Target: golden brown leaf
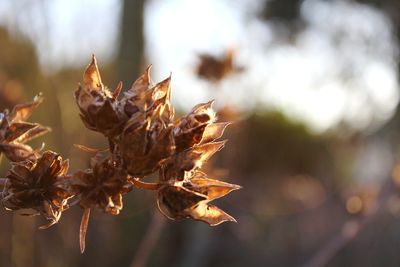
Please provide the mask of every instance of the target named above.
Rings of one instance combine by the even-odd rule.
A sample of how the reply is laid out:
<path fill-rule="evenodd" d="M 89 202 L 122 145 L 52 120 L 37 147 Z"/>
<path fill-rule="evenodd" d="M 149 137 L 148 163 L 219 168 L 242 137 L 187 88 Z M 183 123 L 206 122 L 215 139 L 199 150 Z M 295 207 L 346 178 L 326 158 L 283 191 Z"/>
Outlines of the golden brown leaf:
<path fill-rule="evenodd" d="M 212 142 L 220 138 L 223 134 L 227 126 L 228 126 L 232 123 L 228 122 L 223 122 L 219 123 L 216 123 L 208 124 L 205 129 L 200 143 L 203 143 L 201 144 Z"/>
<path fill-rule="evenodd" d="M 80 250 L 81 254 L 83 254 L 85 250 L 86 244 L 86 237 L 87 231 L 90 215 L 90 208 L 85 208 L 83 213 L 80 225 L 79 238 Z"/>
<path fill-rule="evenodd" d="M 206 177 L 204 173 L 200 171 L 196 171 L 194 175 L 190 178 L 189 182 L 183 184 L 185 187 L 191 190 L 199 193 L 206 196 L 209 201 L 222 197 L 228 194 L 233 191 L 241 188 L 241 186 L 224 182 L 223 181 L 211 179 Z"/>
<path fill-rule="evenodd" d="M 24 121 L 29 118 L 35 109 L 43 102 L 43 98 L 41 94 L 39 94 L 34 98 L 33 102 L 26 103 L 24 104 L 20 104 L 15 106 L 10 114 L 10 121 L 16 121 L 14 122 Z"/>
<path fill-rule="evenodd" d="M 234 218 L 217 207 L 213 205 L 210 205 L 204 202 L 200 202 L 198 205 L 188 211 L 188 216 L 196 220 L 199 220 L 205 222 L 211 226 L 215 226 L 227 221 L 236 222 Z"/>
<path fill-rule="evenodd" d="M 145 91 L 149 88 L 151 81 L 150 75 L 151 67 L 153 66 L 149 65 L 146 69 L 144 73 L 132 84 L 131 89 L 127 92 L 134 94 L 140 94 L 140 92 L 144 92 Z"/>
<path fill-rule="evenodd" d="M 38 124 L 35 125 L 37 126 L 33 128 L 22 135 L 15 140 L 15 142 L 22 143 L 24 143 L 29 141 L 33 139 L 43 135 L 51 131 L 51 128 L 42 126 Z"/>
<path fill-rule="evenodd" d="M 85 87 L 94 89 L 95 88 L 103 88 L 103 85 L 101 79 L 100 73 L 97 64 L 96 56 L 92 55 L 92 60 L 91 62 L 86 69 L 84 73 L 83 78 L 84 85 Z"/>
<path fill-rule="evenodd" d="M 117 85 L 117 86 L 113 92 L 113 94 L 112 95 L 114 100 L 118 99 L 119 96 L 121 92 L 123 87 L 123 83 L 120 81 Z"/>

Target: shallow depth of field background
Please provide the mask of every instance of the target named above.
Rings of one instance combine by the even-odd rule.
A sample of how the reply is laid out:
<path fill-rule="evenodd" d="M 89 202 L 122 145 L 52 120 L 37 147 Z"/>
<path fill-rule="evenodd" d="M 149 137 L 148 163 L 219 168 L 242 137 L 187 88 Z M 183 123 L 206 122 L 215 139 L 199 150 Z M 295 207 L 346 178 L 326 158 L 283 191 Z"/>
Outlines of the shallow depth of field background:
<path fill-rule="evenodd" d="M 226 130 L 227 146 L 206 166 L 212 176 L 245 187 L 215 203 L 239 220 L 237 224 L 227 222 L 214 228 L 192 220 L 177 222 L 163 220 L 152 227 L 156 212 L 155 193 L 135 190 L 125 197 L 123 211 L 118 217 L 94 212 L 90 222 L 85 255 L 80 255 L 78 237 L 81 209 L 77 206 L 65 212 L 58 224 L 47 230 L 38 230 L 42 218 L 20 216 L 1 209 L 0 214 L 0 266 L 41 266 L 45 267 L 84 266 L 129 266 L 143 246 L 142 239 L 153 233 L 154 246 L 146 248 L 145 266 L 400 266 L 400 123 L 399 94 L 400 2 L 396 0 L 207 0 L 200 1 L 178 0 L 28 1 L 2 0 L 0 4 L 0 110 L 31 99 L 41 91 L 46 99 L 30 120 L 52 127 L 52 132 L 32 142 L 34 147 L 40 147 L 42 143 L 71 161 L 71 171 L 87 168 L 90 155 L 75 148 L 73 144 L 102 148 L 108 147 L 102 135 L 87 130 L 79 118 L 73 94 L 92 53 L 96 54 L 104 83 L 113 89 L 121 79 L 126 90 L 148 64 L 153 64 L 152 81 L 164 80 L 172 71 L 172 101 L 179 115 L 188 112 L 193 105 L 213 99 L 220 118 L 236 122 Z M 226 51 L 234 51 L 234 63 L 241 71 L 234 72 L 218 81 L 209 81 L 195 76 L 200 53 L 222 57 Z M 3 159 L 0 168 L 0 175 L 5 176 L 9 164 Z"/>

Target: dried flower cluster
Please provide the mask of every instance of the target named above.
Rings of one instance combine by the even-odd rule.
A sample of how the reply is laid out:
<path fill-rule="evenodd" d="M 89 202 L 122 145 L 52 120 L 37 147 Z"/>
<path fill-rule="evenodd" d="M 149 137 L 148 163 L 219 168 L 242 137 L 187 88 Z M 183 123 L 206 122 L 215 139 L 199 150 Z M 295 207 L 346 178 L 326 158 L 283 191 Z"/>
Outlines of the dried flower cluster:
<path fill-rule="evenodd" d="M 24 143 L 28 141 L 48 132 L 50 128 L 41 125 L 37 123 L 30 123 L 25 121 L 30 117 L 34 110 L 43 100 L 42 96 L 40 95 L 35 98 L 33 102 L 24 104 L 16 105 L 12 111 L 10 112 L 6 110 L 0 114 L 0 151 L 12 162 L 17 162 L 29 159 L 35 161 L 39 156 L 38 152 L 34 150 L 29 146 Z"/>
<path fill-rule="evenodd" d="M 41 228 L 46 228 L 58 222 L 63 211 L 74 205 L 80 205 L 84 210 L 80 232 L 80 243 L 82 253 L 85 246 L 84 241 L 91 208 L 96 208 L 113 215 L 119 214 L 123 207 L 123 195 L 136 188 L 156 190 L 158 208 L 167 217 L 174 220 L 189 218 L 206 222 L 210 225 L 216 225 L 226 221 L 235 221 L 233 217 L 209 203 L 241 187 L 239 186 L 211 179 L 201 170 L 203 163 L 224 146 L 225 141 L 217 141 L 222 135 L 228 123 L 218 123 L 210 102 L 195 106 L 189 114 L 178 119 L 174 119 L 174 110 L 170 102 L 170 77 L 156 84 L 151 83 L 149 67 L 120 98 L 122 87 L 121 82 L 114 91 L 110 91 L 102 82 L 94 55 L 84 74 L 83 82 L 75 92 L 75 99 L 80 111 L 81 119 L 88 129 L 101 133 L 108 139 L 109 147 L 107 153 L 79 146 L 85 150 L 96 152 L 88 169 L 68 173 L 68 160 L 62 160 L 61 156 L 51 151 L 40 152 L 29 147 L 25 142 L 50 130 L 39 124 L 24 122 L 43 99 L 39 96 L 31 103 L 16 106 L 12 112 L 0 113 L 0 151 L 13 163 L 6 178 L 2 180 L 2 201 L 5 208 L 11 210 L 30 209 L 32 214 L 41 214 L 50 222 Z M 147 183 L 142 180 L 151 173 L 158 173 L 158 181 L 154 183 Z"/>
<path fill-rule="evenodd" d="M 197 57 L 199 57 L 199 61 L 196 68 L 196 73 L 198 77 L 212 82 L 219 82 L 227 76 L 236 73 L 242 72 L 245 68 L 242 66 L 237 66 L 234 62 L 235 54 L 235 50 L 229 48 L 222 56 L 218 57 L 212 55 L 206 54 L 201 54 Z"/>

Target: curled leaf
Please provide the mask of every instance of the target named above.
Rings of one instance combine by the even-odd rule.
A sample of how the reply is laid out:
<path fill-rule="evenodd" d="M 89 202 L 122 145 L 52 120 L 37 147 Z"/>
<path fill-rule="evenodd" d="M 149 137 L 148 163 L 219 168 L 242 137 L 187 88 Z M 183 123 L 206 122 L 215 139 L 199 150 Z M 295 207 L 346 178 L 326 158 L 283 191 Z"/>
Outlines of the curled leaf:
<path fill-rule="evenodd" d="M 41 94 L 39 94 L 34 98 L 33 102 L 26 103 L 24 104 L 20 104 L 15 106 L 10 114 L 10 121 L 17 121 L 15 122 L 23 121 L 27 120 L 31 115 L 36 108 L 43 102 L 43 98 Z"/>

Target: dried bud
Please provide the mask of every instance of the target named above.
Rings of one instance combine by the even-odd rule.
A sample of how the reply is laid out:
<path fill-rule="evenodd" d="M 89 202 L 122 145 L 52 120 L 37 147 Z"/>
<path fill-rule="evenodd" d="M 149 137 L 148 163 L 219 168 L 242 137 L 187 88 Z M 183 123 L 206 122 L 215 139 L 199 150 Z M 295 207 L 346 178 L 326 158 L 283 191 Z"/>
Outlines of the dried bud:
<path fill-rule="evenodd" d="M 213 142 L 197 146 L 174 155 L 170 157 L 166 160 L 162 162 L 160 170 L 160 175 L 159 177 L 160 181 L 169 183 L 177 181 L 181 181 L 186 180 L 191 176 L 193 171 L 202 167 L 203 163 L 207 161 L 213 155 L 218 151 L 222 149 L 226 142 L 225 140 L 220 142 Z"/>
<path fill-rule="evenodd" d="M 46 228 L 58 222 L 63 211 L 68 208 L 67 200 L 73 196 L 68 192 L 64 186 L 68 167 L 68 160 L 63 161 L 61 157 L 52 151 L 46 151 L 36 162 L 28 161 L 13 163 L 10 172 L 7 177 L 8 179 L 3 192 L 2 201 L 5 208 L 10 210 L 29 209 L 33 209 L 51 222 L 40 228 Z"/>
<path fill-rule="evenodd" d="M 138 122 L 149 116 L 156 112 L 160 114 L 165 124 L 170 123 L 174 115 L 174 111 L 170 103 L 170 87 L 171 77 L 169 77 L 153 86 L 152 87 L 150 73 L 151 66 L 149 66 L 143 74 L 135 81 L 130 89 L 125 93 L 120 102 L 120 112 L 124 114 L 129 119 Z"/>
<path fill-rule="evenodd" d="M 80 115 L 82 120 L 87 128 L 96 131 L 100 132 L 109 137 L 114 136 L 119 130 L 124 121 L 119 115 L 117 109 L 118 101 L 117 103 L 117 98 L 121 90 L 122 84 L 120 83 L 112 95 L 109 89 L 104 86 L 102 82 L 96 60 L 96 59 L 93 55 L 92 61 L 87 68 L 83 77 L 83 85 L 79 85 L 78 89 L 75 92 L 75 100 L 81 112 Z"/>
<path fill-rule="evenodd" d="M 157 201 L 159 209 L 164 215 L 173 220 L 180 220 L 186 218 L 190 218 L 208 223 L 209 225 L 214 226 L 226 221 L 231 221 L 236 222 L 236 220 L 228 214 L 216 207 L 207 203 L 213 200 L 222 197 L 234 190 L 240 189 L 240 186 L 219 181 L 207 178 L 205 174 L 199 171 L 195 171 L 191 177 L 182 182 L 176 182 L 172 185 L 164 185 L 158 192 L 158 199 Z"/>
<path fill-rule="evenodd" d="M 226 127 L 230 123 L 215 123 L 216 119 L 215 112 L 211 109 L 212 101 L 206 103 L 195 106 L 190 113 L 185 116 L 181 118 L 175 123 L 174 128 L 174 139 L 176 147 L 176 152 L 180 152 L 184 150 L 192 147 L 199 144 L 204 144 L 215 140 L 221 137 Z"/>
<path fill-rule="evenodd" d="M 95 207 L 100 209 L 107 213 L 118 215 L 123 206 L 122 199 L 122 195 L 130 191 L 131 187 L 127 180 L 127 173 L 123 170 L 117 167 L 115 162 L 110 158 L 103 159 L 95 158 L 92 162 L 92 168 L 84 171 L 79 171 L 73 175 L 71 182 L 72 189 L 79 199 L 79 204 L 85 208 L 91 208 Z"/>
<path fill-rule="evenodd" d="M 172 132 L 173 127 L 170 122 L 173 120 L 174 112 L 169 102 L 170 94 L 170 77 L 150 88 L 149 85 L 149 68 L 145 73 L 135 82 L 130 90 L 126 93 L 121 101 L 121 104 L 126 115 L 130 117 L 120 137 L 119 147 L 122 158 L 130 175 L 142 177 L 155 171 L 159 168 L 160 161 L 170 156 L 174 150 L 174 142 Z"/>
<path fill-rule="evenodd" d="M 35 98 L 33 102 L 17 105 L 14 108 L 10 114 L 7 110 L 0 114 L 0 151 L 11 161 L 15 162 L 27 160 L 35 161 L 38 157 L 40 155 L 29 146 L 23 144 L 26 142 L 48 132 L 50 128 L 41 125 L 37 123 L 33 123 L 25 122 L 30 116 L 36 107 L 42 102 L 43 99 L 40 95 Z"/>
<path fill-rule="evenodd" d="M 244 70 L 244 68 L 240 66 L 236 66 L 234 63 L 235 50 L 231 49 L 226 51 L 226 53 L 221 57 L 216 57 L 211 55 L 205 54 L 199 54 L 199 62 L 197 68 L 197 73 L 198 77 L 214 82 L 217 82 L 229 75 L 236 72 L 240 72 Z"/>

